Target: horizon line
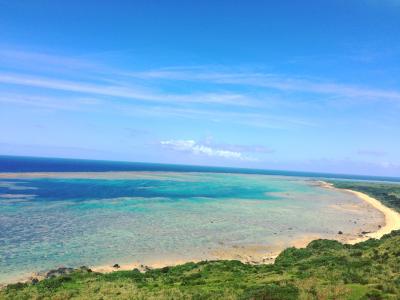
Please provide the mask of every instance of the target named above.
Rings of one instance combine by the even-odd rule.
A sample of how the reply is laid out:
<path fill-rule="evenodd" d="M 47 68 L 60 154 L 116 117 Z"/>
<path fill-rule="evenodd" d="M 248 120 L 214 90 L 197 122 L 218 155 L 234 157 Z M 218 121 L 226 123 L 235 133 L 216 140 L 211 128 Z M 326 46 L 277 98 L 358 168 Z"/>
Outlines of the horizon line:
<path fill-rule="evenodd" d="M 320 175 L 326 175 L 332 178 L 345 179 L 350 179 L 371 180 L 375 179 L 378 181 L 393 181 L 397 182 L 400 181 L 400 177 L 394 176 L 369 175 L 361 174 L 334 173 L 299 170 L 277 169 L 254 168 L 242 167 L 220 166 L 200 165 L 196 164 L 190 165 L 191 164 L 168 163 L 152 162 L 134 161 L 120 160 L 98 159 L 63 157 L 33 156 L 19 155 L 0 154 L 0 158 L 4 157 L 21 158 L 47 159 L 72 160 L 76 160 L 94 162 L 102 162 L 123 163 L 156 165 L 188 167 L 206 168 L 223 169 L 228 169 L 232 171 L 237 171 L 233 173 L 246 174 L 239 171 L 277 172 L 288 172 L 297 173 L 298 176 L 305 177 L 325 177 Z M 52 171 L 55 172 L 120 172 L 120 170 L 115 171 Z M 251 172 L 246 173 L 248 174 L 273 175 L 291 176 L 296 177 L 296 175 L 251 173 Z M 36 171 L 20 172 L 16 171 L 11 173 L 18 173 L 39 172 L 41 171 Z M 211 173 L 231 173 L 229 172 L 223 172 L 207 171 Z M 181 170 L 177 170 L 174 172 L 188 172 Z M 357 178 L 345 178 L 347 177 L 359 177 Z M 0 173 L 8 173 L 10 172 L 4 172 L 0 171 Z M 202 172 L 193 170 L 192 172 Z M 309 176 L 311 175 L 317 175 L 315 176 Z"/>

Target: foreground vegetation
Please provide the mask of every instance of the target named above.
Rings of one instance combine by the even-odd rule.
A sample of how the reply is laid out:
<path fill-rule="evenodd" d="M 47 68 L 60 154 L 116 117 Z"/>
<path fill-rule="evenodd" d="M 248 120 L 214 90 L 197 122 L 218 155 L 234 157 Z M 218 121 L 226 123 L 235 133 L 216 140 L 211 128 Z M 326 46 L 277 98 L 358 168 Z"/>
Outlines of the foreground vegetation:
<path fill-rule="evenodd" d="M 326 240 L 315 240 L 304 249 L 288 248 L 280 254 L 273 265 L 250 265 L 235 261 L 214 261 L 186 264 L 178 266 L 152 270 L 142 273 L 138 270 L 113 272 L 109 274 L 99 274 L 83 268 L 67 274 L 32 283 L 22 283 L 11 285 L 0 291 L 0 299 L 267 299 L 282 299 L 286 300 L 297 299 L 400 299 L 400 231 L 395 231 L 379 240 L 371 240 L 354 245 L 344 245 L 336 241 Z M 348 182 L 335 183 L 337 187 L 351 188 L 367 193 L 399 209 L 399 185 L 386 187 L 371 183 L 358 185 Z"/>

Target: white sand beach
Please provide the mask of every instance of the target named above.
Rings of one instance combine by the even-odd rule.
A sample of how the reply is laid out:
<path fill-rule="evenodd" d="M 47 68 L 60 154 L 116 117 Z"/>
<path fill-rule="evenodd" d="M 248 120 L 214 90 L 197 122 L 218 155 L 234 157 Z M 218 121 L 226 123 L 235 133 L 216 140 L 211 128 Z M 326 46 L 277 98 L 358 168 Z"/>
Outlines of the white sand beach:
<path fill-rule="evenodd" d="M 230 247 L 223 247 L 216 249 L 201 257 L 193 257 L 192 259 L 184 258 L 161 258 L 156 261 L 133 262 L 126 264 L 120 263 L 116 261 L 107 265 L 95 266 L 90 266 L 91 269 L 96 272 L 106 273 L 121 270 L 127 270 L 138 269 L 143 272 L 151 268 L 160 268 L 168 266 L 172 266 L 189 262 L 197 262 L 203 260 L 239 260 L 245 263 L 256 264 L 264 264 L 273 263 L 275 259 L 281 251 L 290 246 L 299 248 L 306 247 L 311 241 L 322 237 L 318 235 L 309 233 L 311 234 L 296 237 L 288 244 L 280 244 L 268 247 L 267 246 L 257 245 Z M 386 206 L 379 201 L 363 193 L 357 191 L 345 189 L 340 189 L 325 181 L 317 181 L 318 185 L 324 188 L 337 190 L 341 192 L 350 193 L 356 196 L 360 199 L 372 209 L 378 210 L 385 218 L 378 220 L 376 225 L 377 230 L 360 235 L 356 233 L 339 235 L 334 238 L 344 243 L 353 244 L 373 238 L 378 239 L 394 230 L 400 229 L 400 214 L 394 210 Z M 40 274 L 33 274 L 28 278 L 44 278 Z M 357 205 L 353 205 L 351 209 L 357 209 Z M 119 265 L 114 267 L 114 263 Z"/>
<path fill-rule="evenodd" d="M 382 225 L 377 231 L 368 233 L 361 237 L 360 237 L 346 241 L 346 243 L 351 244 L 355 244 L 367 240 L 371 238 L 378 239 L 394 230 L 400 229 L 400 213 L 399 213 L 393 209 L 386 206 L 378 200 L 368 195 L 361 192 L 348 189 L 339 189 L 335 187 L 331 184 L 327 182 L 323 181 L 319 181 L 322 187 L 331 189 L 335 189 L 341 191 L 345 191 L 351 193 L 355 195 L 359 198 L 364 201 L 375 209 L 379 210 L 384 216 L 385 224 Z"/>
<path fill-rule="evenodd" d="M 361 237 L 346 239 L 341 239 L 341 242 L 349 244 L 355 244 L 367 240 L 371 238 L 378 239 L 394 230 L 400 229 L 400 214 L 394 210 L 384 205 L 378 200 L 360 192 L 348 189 L 340 189 L 336 188 L 330 183 L 323 181 L 317 181 L 322 187 L 330 189 L 336 189 L 340 191 L 344 191 L 355 195 L 362 200 L 375 209 L 380 211 L 384 216 L 385 223 L 376 231 L 365 234 Z M 260 246 L 256 249 L 253 247 L 246 247 L 239 249 L 219 249 L 213 252 L 213 257 L 210 259 L 236 259 L 246 263 L 267 263 L 273 263 L 275 259 L 283 249 L 279 249 L 270 250 Z M 180 264 L 188 262 L 184 260 L 164 260 L 166 261 L 161 260 L 147 265 L 136 263 L 125 265 L 121 265 L 118 269 L 111 266 L 101 266 L 93 267 L 93 271 L 105 273 L 120 270 L 131 270 L 135 268 L 144 271 L 148 268 L 158 268 Z M 306 247 L 311 241 L 319 238 L 318 236 L 310 235 L 299 239 L 293 240 L 292 246 L 299 248 Z M 201 259 L 195 261 L 200 261 Z"/>

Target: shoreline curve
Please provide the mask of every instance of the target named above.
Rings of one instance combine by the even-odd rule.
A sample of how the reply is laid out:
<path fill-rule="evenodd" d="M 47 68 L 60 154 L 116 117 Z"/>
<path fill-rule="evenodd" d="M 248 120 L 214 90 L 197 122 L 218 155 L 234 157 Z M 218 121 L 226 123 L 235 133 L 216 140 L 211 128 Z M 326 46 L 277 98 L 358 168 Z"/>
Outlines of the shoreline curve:
<path fill-rule="evenodd" d="M 384 216 L 385 224 L 380 228 L 376 231 L 365 234 L 364 236 L 346 241 L 343 243 L 350 244 L 354 244 L 365 241 L 372 238 L 375 239 L 380 239 L 384 235 L 396 230 L 400 229 L 400 213 L 393 209 L 385 205 L 380 201 L 364 193 L 357 191 L 349 189 L 345 189 L 337 188 L 332 184 L 321 180 L 317 182 L 319 182 L 322 187 L 335 190 L 342 191 L 353 194 L 363 201 L 382 213 Z"/>
<path fill-rule="evenodd" d="M 341 242 L 345 244 L 354 244 L 365 241 L 372 238 L 375 239 L 379 239 L 384 235 L 390 233 L 391 231 L 400 229 L 400 213 L 385 205 L 380 201 L 364 193 L 349 189 L 336 188 L 333 184 L 322 180 L 314 180 L 323 188 L 332 189 L 353 194 L 363 201 L 382 213 L 384 217 L 385 224 L 376 231 L 368 233 L 360 237 L 342 241 Z M 148 265 L 144 265 L 140 263 L 122 264 L 116 268 L 111 266 L 99 265 L 90 267 L 93 271 L 101 273 L 108 273 L 116 271 L 129 270 L 136 268 L 143 272 L 149 269 L 156 268 L 160 268 L 169 266 L 173 266 L 190 262 L 196 262 L 200 261 L 195 259 L 190 261 L 184 260 L 167 260 L 165 261 L 161 260 Z M 293 241 L 293 246 L 297 248 L 304 248 L 313 240 L 318 239 L 318 237 L 314 237 L 311 239 L 306 239 L 300 242 Z M 273 263 L 275 259 L 284 249 L 282 249 L 274 253 L 270 253 L 266 262 L 257 262 L 263 264 L 268 264 Z M 36 273 L 37 274 L 24 277 L 24 281 L 28 281 L 34 278 L 43 279 L 43 277 Z M 0 288 L 2 288 L 6 285 L 0 284 Z M 20 278 L 16 280 L 19 281 L 23 278 Z"/>
<path fill-rule="evenodd" d="M 346 244 L 354 244 L 365 241 L 372 238 L 375 239 L 379 239 L 384 235 L 396 230 L 400 229 L 400 213 L 385 205 L 380 201 L 364 193 L 349 189 L 336 188 L 333 184 L 321 180 L 317 180 L 321 187 L 336 190 L 353 194 L 363 201 L 370 205 L 375 209 L 381 212 L 384 216 L 385 224 L 376 231 L 368 233 L 360 237 L 339 242 Z M 105 266 L 94 266 L 92 270 L 102 273 L 107 273 L 119 270 L 130 270 L 134 268 L 139 268 L 143 265 L 135 264 L 130 264 L 126 265 L 121 265 L 119 269 L 114 269 L 113 267 Z M 199 262 L 195 260 L 193 261 L 183 261 L 159 262 L 154 265 L 151 265 L 151 268 L 160 268 L 168 266 L 173 266 L 184 263 L 191 262 Z M 268 264 L 273 263 L 275 259 L 284 249 L 270 255 L 268 260 L 263 264 Z M 307 246 L 309 242 L 319 238 L 315 238 L 311 240 L 305 240 L 300 243 L 294 243 L 294 247 L 299 248 L 303 248 Z"/>

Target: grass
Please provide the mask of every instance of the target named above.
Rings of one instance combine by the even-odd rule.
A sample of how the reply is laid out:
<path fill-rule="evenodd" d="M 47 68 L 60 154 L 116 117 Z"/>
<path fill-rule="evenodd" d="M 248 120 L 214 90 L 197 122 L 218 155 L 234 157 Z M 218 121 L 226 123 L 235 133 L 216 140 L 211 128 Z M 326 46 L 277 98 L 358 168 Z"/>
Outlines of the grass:
<path fill-rule="evenodd" d="M 119 271 L 107 274 L 101 274 L 78 269 L 71 274 L 41 281 L 35 284 L 30 283 L 10 285 L 0 292 L 0 299 L 206 299 L 263 299 L 267 300 L 284 299 L 400 299 L 400 231 L 394 231 L 379 240 L 370 240 L 354 245 L 346 245 L 330 240 L 315 240 L 303 249 L 289 248 L 283 251 L 272 265 L 254 265 L 244 264 L 238 261 L 212 261 L 196 263 L 187 263 L 182 265 L 151 270 L 141 274 L 138 270 L 126 271 Z M 356 183 L 343 182 L 335 183 L 338 187 L 352 188 L 369 194 L 398 209 L 399 186 L 390 185 L 383 187 L 379 184 L 361 184 L 355 188 Z"/>

